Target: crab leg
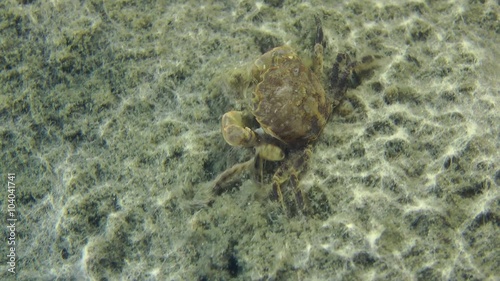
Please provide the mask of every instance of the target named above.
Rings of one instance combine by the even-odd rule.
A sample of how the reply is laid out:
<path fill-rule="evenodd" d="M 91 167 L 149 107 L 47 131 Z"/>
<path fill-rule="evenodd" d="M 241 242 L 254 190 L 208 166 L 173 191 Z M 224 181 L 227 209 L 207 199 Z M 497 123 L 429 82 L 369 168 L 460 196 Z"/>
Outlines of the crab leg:
<path fill-rule="evenodd" d="M 225 191 L 225 187 L 226 183 L 230 181 L 232 179 L 237 175 L 241 174 L 243 171 L 247 171 L 251 167 L 253 167 L 255 161 L 255 157 L 253 157 L 253 158 L 245 162 L 236 164 L 231 167 L 227 169 L 219 175 L 217 177 L 214 181 L 213 184 L 212 190 L 214 194 L 219 195 Z"/>
<path fill-rule="evenodd" d="M 315 74 L 319 77 L 322 77 L 323 73 L 323 64 L 324 40 L 323 31 L 320 19 L 316 19 L 317 26 L 317 30 L 316 41 L 314 48 L 314 53 L 312 69 Z"/>
<path fill-rule="evenodd" d="M 305 205 L 302 191 L 299 186 L 300 178 L 306 169 L 306 167 L 312 153 L 310 147 L 307 147 L 304 151 L 294 152 L 289 155 L 290 161 L 285 163 L 279 167 L 273 178 L 273 187 L 272 198 L 279 201 L 281 204 L 283 209 L 288 211 L 288 213 L 301 212 L 305 210 Z M 295 202 L 284 201 L 290 196 L 284 196 L 282 186 L 286 188 L 285 192 L 293 192 Z M 295 204 L 296 210 L 292 210 Z"/>

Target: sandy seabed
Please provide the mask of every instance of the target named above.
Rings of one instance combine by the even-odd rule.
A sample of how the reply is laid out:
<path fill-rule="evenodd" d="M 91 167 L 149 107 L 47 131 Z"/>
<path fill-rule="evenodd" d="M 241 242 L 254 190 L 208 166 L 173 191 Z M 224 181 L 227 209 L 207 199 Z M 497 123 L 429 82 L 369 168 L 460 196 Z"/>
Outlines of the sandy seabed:
<path fill-rule="evenodd" d="M 218 1 L 170 3 L 166 1 L 9 1 L 0 2 L 0 96 L 1 172 L 3 183 L 0 202 L 5 222 L 8 214 L 7 173 L 16 173 L 16 277 L 10 273 L 6 258 L 10 251 L 6 239 L 1 247 L 0 280 L 45 280 L 497 280 L 500 267 L 500 127 L 499 6 L 497 1 L 333 1 Z M 278 45 L 289 44 L 304 58 L 310 57 L 316 29 L 316 17 L 322 21 L 326 42 L 325 67 L 330 66 L 339 52 L 348 54 L 354 59 L 369 55 L 380 56 L 379 66 L 363 78 L 360 85 L 349 89 L 344 104 L 337 110 L 314 147 L 308 170 L 300 182 L 311 208 L 306 216 L 287 217 L 277 202 L 268 200 L 269 183 L 259 185 L 245 176 L 235 183 L 236 188 L 218 197 L 207 207 L 211 181 L 228 166 L 251 158 L 253 150 L 231 148 L 221 137 L 219 120 L 224 111 L 245 109 L 243 75 L 257 56 Z M 9 237 L 9 230 L 2 227 L 3 237 Z"/>

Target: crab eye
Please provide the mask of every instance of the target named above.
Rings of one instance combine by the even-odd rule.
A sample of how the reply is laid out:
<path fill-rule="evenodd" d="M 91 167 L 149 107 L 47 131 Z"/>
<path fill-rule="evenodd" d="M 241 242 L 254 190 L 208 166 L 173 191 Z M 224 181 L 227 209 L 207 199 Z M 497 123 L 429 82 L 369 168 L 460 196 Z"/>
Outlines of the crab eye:
<path fill-rule="evenodd" d="M 300 72 L 300 70 L 298 67 L 293 69 L 293 74 L 294 76 L 298 76 Z"/>

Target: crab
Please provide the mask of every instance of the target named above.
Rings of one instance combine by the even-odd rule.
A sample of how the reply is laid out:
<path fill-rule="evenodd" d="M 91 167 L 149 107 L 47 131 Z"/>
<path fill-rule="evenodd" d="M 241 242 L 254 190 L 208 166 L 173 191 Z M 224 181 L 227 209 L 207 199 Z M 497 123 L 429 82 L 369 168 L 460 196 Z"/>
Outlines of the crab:
<path fill-rule="evenodd" d="M 237 164 L 220 174 L 214 181 L 213 190 L 214 194 L 222 194 L 226 183 L 237 174 L 245 170 L 254 168 L 259 162 L 262 170 L 262 161 L 278 162 L 277 167 L 272 178 L 272 187 L 271 198 L 278 201 L 290 213 L 306 213 L 306 203 L 300 185 L 300 178 L 306 170 L 311 154 L 311 146 L 320 136 L 334 108 L 340 104 L 347 89 L 347 83 L 355 63 L 351 63 L 348 56 L 343 54 L 338 55 L 330 73 L 328 95 L 323 86 L 323 33 L 320 25 L 317 30 L 312 66 L 308 67 L 291 47 L 287 45 L 277 47 L 260 56 L 253 64 L 251 71 L 253 90 L 249 111 L 229 111 L 222 116 L 221 124 L 223 139 L 232 147 L 254 147 L 256 152 L 254 157 L 246 162 Z"/>

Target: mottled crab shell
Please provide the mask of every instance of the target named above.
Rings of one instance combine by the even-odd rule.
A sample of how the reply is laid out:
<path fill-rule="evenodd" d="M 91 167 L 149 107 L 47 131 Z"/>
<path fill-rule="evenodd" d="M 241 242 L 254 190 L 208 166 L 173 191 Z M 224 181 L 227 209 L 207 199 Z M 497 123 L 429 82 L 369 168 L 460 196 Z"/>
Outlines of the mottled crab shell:
<path fill-rule="evenodd" d="M 304 65 L 298 56 L 287 45 L 273 49 L 263 55 L 255 62 L 252 73 L 258 83 L 255 88 L 252 101 L 253 105 L 253 114 L 265 132 L 291 146 L 302 146 L 318 138 L 322 131 L 332 111 L 332 105 L 326 95 L 320 80 L 310 68 Z"/>

